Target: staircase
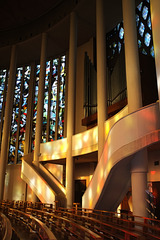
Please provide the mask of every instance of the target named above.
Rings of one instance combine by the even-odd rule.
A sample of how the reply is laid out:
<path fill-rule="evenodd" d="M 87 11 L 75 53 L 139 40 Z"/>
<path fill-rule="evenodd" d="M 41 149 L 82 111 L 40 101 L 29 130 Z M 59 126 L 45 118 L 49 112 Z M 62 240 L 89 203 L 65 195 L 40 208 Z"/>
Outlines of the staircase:
<path fill-rule="evenodd" d="M 99 162 L 98 163 L 91 181 L 82 198 L 82 208 L 101 209 L 109 211 L 115 211 L 121 202 L 128 190 L 130 185 L 130 164 L 132 159 L 137 152 L 151 145 L 160 141 L 159 114 L 159 103 L 154 103 L 128 115 L 126 112 L 126 108 L 110 119 L 105 122 L 105 132 L 106 140 L 103 152 Z M 41 164 L 37 167 L 32 164 L 32 156 L 28 155 L 23 158 L 22 165 L 21 177 L 32 189 L 42 202 L 52 203 L 57 199 L 62 207 L 66 205 L 66 191 L 62 184 Z M 97 150 L 97 133 L 97 127 L 73 136 L 72 156 L 76 156 L 85 154 Z M 66 138 L 62 141 L 60 140 L 44 144 L 42 144 L 40 161 L 46 161 L 48 155 L 48 160 L 53 160 L 51 156 L 56 156 L 56 159 L 65 157 L 67 151 L 66 144 Z M 56 153 L 55 155 L 55 149 L 59 149 Z M 61 155 L 60 149 L 63 150 Z M 81 144 L 77 144 L 77 142 L 81 142 Z"/>
<path fill-rule="evenodd" d="M 65 207 L 66 205 L 66 191 L 64 187 L 41 163 L 40 162 L 38 167 L 33 164 L 32 162 L 33 158 L 33 154 L 29 154 L 24 157 L 22 161 L 21 178 L 27 183 L 37 196 L 43 204 L 44 203 L 49 203 L 54 204 L 55 200 L 59 202 L 59 206 L 61 206 Z"/>
<path fill-rule="evenodd" d="M 110 130 L 106 141 L 102 155 L 98 163 L 95 171 L 89 186 L 83 196 L 82 201 L 82 207 L 85 208 L 97 209 L 101 209 L 109 211 L 115 211 L 121 202 L 128 190 L 130 185 L 130 164 L 134 154 L 139 151 L 159 141 L 160 141 L 159 118 L 159 105 L 160 104 L 156 103 L 145 107 L 122 118 L 115 123 Z"/>

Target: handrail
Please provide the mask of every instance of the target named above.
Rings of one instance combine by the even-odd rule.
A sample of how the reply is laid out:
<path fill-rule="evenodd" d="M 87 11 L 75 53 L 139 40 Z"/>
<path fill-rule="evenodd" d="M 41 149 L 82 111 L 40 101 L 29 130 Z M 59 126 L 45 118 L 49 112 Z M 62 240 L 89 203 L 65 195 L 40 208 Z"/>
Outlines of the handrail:
<path fill-rule="evenodd" d="M 13 217 L 19 220 L 24 224 L 25 224 L 32 230 L 36 231 L 36 232 L 40 237 L 41 239 L 48 240 L 57 240 L 57 239 L 53 233 L 51 231 L 43 222 L 36 218 L 22 211 L 12 208 L 8 208 L 8 215 Z"/>
<path fill-rule="evenodd" d="M 98 234 L 91 230 L 74 222 L 69 219 L 64 218 L 54 214 L 53 212 L 51 213 L 44 211 L 39 210 L 30 208 L 28 208 L 27 207 L 26 212 L 44 221 L 45 218 L 45 222 L 50 225 L 56 225 L 56 229 L 58 227 L 62 231 L 68 232 L 68 235 L 73 235 L 79 239 L 83 239 L 86 237 L 90 238 L 88 239 L 102 240 L 102 238 Z"/>
<path fill-rule="evenodd" d="M 120 236 L 124 238 L 122 239 L 132 239 L 133 236 L 135 240 L 136 239 L 140 239 L 140 235 L 137 233 L 130 232 L 129 230 L 123 229 L 117 226 L 112 225 L 107 223 L 103 223 L 95 219 L 91 219 L 91 221 L 89 221 L 89 218 L 77 215 L 75 215 L 71 212 L 62 212 L 64 211 L 55 210 L 51 213 L 46 212 L 34 209 L 26 209 L 26 211 L 35 216 L 42 218 L 44 218 L 45 215 L 47 219 L 49 216 L 53 219 L 57 221 L 58 219 L 62 220 L 60 222 L 66 226 L 66 224 L 71 224 L 70 228 L 75 230 L 71 233 L 74 234 L 78 232 L 78 230 L 82 230 L 86 232 L 86 228 L 87 229 L 87 233 L 91 234 L 93 234 L 89 236 L 89 239 L 92 239 L 92 235 L 94 235 L 93 233 L 95 232 L 102 236 L 102 237 L 107 236 L 118 237 Z M 79 220 L 83 221 L 81 227 L 80 224 Z M 75 218 L 71 218 L 71 216 L 76 216 Z M 100 238 L 95 238 L 94 236 L 94 239 L 102 239 Z M 64 213 L 64 215 L 61 215 L 61 213 Z M 77 228 L 77 223 L 79 224 Z M 88 233 L 88 228 L 90 229 Z M 49 218 L 48 221 L 51 221 Z M 66 217 L 67 214 L 67 219 Z M 86 221 L 83 220 L 85 219 Z M 73 209 L 72 210 L 70 209 L 72 211 Z"/>
<path fill-rule="evenodd" d="M 60 216 L 67 216 L 67 218 L 71 218 L 71 217 L 77 220 L 81 220 L 85 222 L 91 222 L 91 225 L 95 227 L 95 226 L 100 224 L 102 225 L 106 223 L 114 224 L 114 226 L 118 226 L 129 231 L 133 231 L 138 233 L 144 236 L 148 236 L 152 237 L 149 239 L 160 239 L 160 220 L 142 217 L 140 216 L 135 216 L 131 214 L 120 213 L 114 212 L 104 211 L 92 209 L 83 209 L 79 208 L 75 209 L 70 209 L 58 208 L 60 209 L 56 212 L 62 215 Z"/>
<path fill-rule="evenodd" d="M 117 98 L 118 98 L 121 94 L 126 93 L 127 89 L 128 88 L 125 88 L 117 94 L 112 100 L 108 99 L 107 102 L 108 104 L 109 102 L 112 106 L 112 104 L 116 99 Z"/>
<path fill-rule="evenodd" d="M 126 159 L 126 162 L 131 160 L 128 157 L 139 151 L 143 148 L 145 148 L 156 142 L 160 141 L 159 118 L 159 113 L 158 104 L 154 103 L 127 115 L 126 117 L 123 117 L 114 124 L 111 128 L 109 132 L 99 161 L 93 174 L 93 176 L 82 198 L 82 206 L 88 208 L 100 208 L 103 202 L 101 195 L 103 192 L 104 186 L 110 186 L 111 187 L 112 182 L 109 176 L 111 173 L 111 169 L 116 170 L 116 166 L 121 166 L 121 160 Z M 105 197 L 105 202 L 103 208 L 115 210 L 120 203 L 116 200 L 120 199 L 119 195 L 125 195 L 125 191 L 128 187 L 127 185 L 127 181 L 124 180 L 123 189 L 118 189 L 114 195 L 112 193 L 112 198 L 106 194 Z M 155 117 L 149 118 L 149 117 L 151 113 Z M 131 125 L 125 123 L 135 123 Z M 116 135 L 118 131 L 118 136 Z M 107 187 L 105 189 L 107 192 Z M 127 177 L 129 178 L 129 174 Z M 124 191 L 122 194 L 122 190 Z"/>
<path fill-rule="evenodd" d="M 2 204 L 8 209 L 10 215 L 12 213 L 14 215 L 28 224 L 31 228 L 32 226 L 31 222 L 38 219 L 43 222 L 50 226 L 58 228 L 61 232 L 63 227 L 69 236 L 69 234 L 75 234 L 75 237 L 79 237 L 81 240 L 81 236 L 89 236 L 91 240 L 95 232 L 98 237 L 93 239 L 102 239 L 99 236 L 103 237 L 109 234 L 114 237 L 119 235 L 123 236 L 123 239 L 140 239 L 140 237 L 147 237 L 147 239 L 160 240 L 160 220 L 136 216 L 129 214 L 113 212 L 91 209 L 75 207 L 71 209 L 64 208 L 60 207 L 58 210 L 54 209 L 51 205 L 43 204 L 41 210 L 35 208 L 37 206 L 35 203 L 34 208 L 28 207 L 26 209 L 25 213 L 16 209 L 9 208 L 9 203 L 6 202 Z M 30 216 L 31 220 L 27 220 L 26 216 Z M 26 203 L 27 206 L 33 206 Z M 86 229 L 90 230 L 91 232 L 87 231 Z"/>
<path fill-rule="evenodd" d="M 11 224 L 9 220 L 4 214 L 0 213 L 0 236 L 2 240 L 11 240 L 12 236 L 12 228 Z"/>

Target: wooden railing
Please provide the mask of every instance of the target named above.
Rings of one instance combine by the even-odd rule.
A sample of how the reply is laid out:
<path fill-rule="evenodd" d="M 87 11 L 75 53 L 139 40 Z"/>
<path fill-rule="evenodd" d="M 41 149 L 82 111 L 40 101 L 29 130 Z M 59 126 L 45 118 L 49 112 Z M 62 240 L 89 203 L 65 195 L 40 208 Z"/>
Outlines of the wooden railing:
<path fill-rule="evenodd" d="M 36 232 L 36 234 L 41 238 L 39 239 L 50 240 L 56 240 L 56 238 L 49 228 L 41 221 L 38 219 L 22 211 L 20 211 L 16 209 L 12 208 L 8 208 L 8 215 L 11 217 L 20 221 L 28 228 L 29 228 L 30 232 Z"/>
<path fill-rule="evenodd" d="M 59 232 L 59 234 L 64 235 L 67 237 L 73 236 L 72 237 L 72 239 L 91 239 L 100 240 L 102 239 L 100 235 L 99 235 L 93 231 L 85 227 L 80 225 L 73 221 L 64 217 L 54 214 L 54 209 L 51 213 L 47 211 L 34 209 L 30 208 L 27 208 L 26 211 L 28 214 L 32 215 L 37 218 L 42 220 L 48 226 L 54 231 Z"/>
<path fill-rule="evenodd" d="M 12 228 L 11 224 L 9 220 L 4 214 L 0 213 L 0 239 L 7 240 L 11 240 L 12 236 Z"/>
<path fill-rule="evenodd" d="M 103 211 L 99 210 L 87 209 L 68 209 L 58 208 L 60 209 L 56 212 L 61 216 L 65 216 L 70 219 L 72 218 L 73 219 L 80 222 L 85 225 L 86 224 L 90 224 L 93 228 L 97 230 L 97 226 L 101 226 L 99 230 L 103 232 L 102 228 L 103 229 L 105 229 L 106 225 L 108 223 L 112 225 L 116 228 L 117 227 L 139 234 L 141 236 L 145 237 L 145 239 L 160 239 L 160 221 L 155 219 L 145 218 L 137 216 L 133 216 L 132 214 L 119 213 Z"/>
<path fill-rule="evenodd" d="M 133 232 L 120 228 L 120 226 L 111 225 L 111 224 L 104 223 L 93 218 L 94 219 L 80 215 L 75 214 L 75 210 L 73 209 L 66 209 L 66 211 L 56 210 L 53 209 L 52 212 L 45 211 L 28 208 L 25 210 L 30 214 L 45 221 L 46 224 L 51 223 L 55 229 L 58 225 L 58 232 L 60 229 L 64 231 L 68 234 L 74 236 L 79 239 L 84 239 L 82 238 L 87 237 L 90 239 L 101 239 L 114 237 L 117 239 L 141 239 L 142 237 L 139 233 Z M 96 236 L 93 235 L 96 234 Z"/>
<path fill-rule="evenodd" d="M 155 219 L 141 217 L 130 214 L 111 212 L 89 209 L 82 209 L 75 205 L 72 209 L 60 208 L 56 209 L 50 204 L 35 203 L 27 202 L 23 205 L 26 207 L 22 207 L 22 203 L 17 205 L 10 202 L 3 202 L 0 206 L 5 212 L 8 208 L 8 213 L 15 217 L 22 218 L 24 222 L 28 224 L 28 220 L 25 220 L 25 216 L 29 216 L 42 222 L 55 233 L 55 232 L 64 236 L 72 237 L 72 239 L 84 239 L 85 237 L 89 239 L 102 239 L 106 238 L 119 239 L 125 239 L 129 240 L 134 239 L 143 239 L 160 240 L 160 221 Z M 14 207 L 20 206 L 21 211 L 18 210 L 12 207 Z"/>

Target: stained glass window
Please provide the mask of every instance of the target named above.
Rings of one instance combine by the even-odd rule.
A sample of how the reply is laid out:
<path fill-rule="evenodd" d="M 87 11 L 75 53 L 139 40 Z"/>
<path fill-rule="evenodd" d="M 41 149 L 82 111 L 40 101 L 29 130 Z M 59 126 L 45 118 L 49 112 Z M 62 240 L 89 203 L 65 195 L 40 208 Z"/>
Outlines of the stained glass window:
<path fill-rule="evenodd" d="M 147 47 L 149 47 L 151 39 L 151 35 L 147 32 L 145 35 L 145 37 L 144 42 Z"/>
<path fill-rule="evenodd" d="M 149 0 L 144 0 L 137 6 L 136 11 L 136 21 L 138 36 L 138 46 L 141 52 L 146 55 L 150 54 L 153 58 L 154 56 L 154 52 L 152 36 L 151 25 L 150 9 Z M 118 26 L 114 28 L 111 32 L 107 34 L 107 62 L 110 69 L 111 71 L 113 68 L 114 60 L 118 54 L 116 53 L 120 53 L 124 42 L 124 33 L 123 22 L 120 23 L 116 25 Z M 117 48 L 118 46 L 118 50 L 117 52 Z M 118 32 L 118 37 L 117 35 Z"/>
<path fill-rule="evenodd" d="M 7 70 L 0 70 L 0 143 L 1 141 L 3 129 L 4 118 L 5 106 L 6 97 L 7 89 L 8 76 L 7 72 L 8 74 Z"/>
<path fill-rule="evenodd" d="M 36 68 L 36 75 L 35 88 L 34 101 L 33 114 L 33 118 L 32 133 L 32 150 L 34 150 L 35 142 L 35 138 L 36 124 L 37 110 L 38 94 L 39 77 L 40 71 L 40 65 L 37 65 Z"/>
<path fill-rule="evenodd" d="M 139 20 L 139 15 L 136 14 L 136 22 L 137 26 L 138 26 L 140 19 Z"/>
<path fill-rule="evenodd" d="M 50 127 L 49 140 L 51 141 L 55 140 L 55 131 L 56 115 L 56 111 L 57 95 L 57 91 L 58 75 L 58 64 L 59 62 L 57 58 L 53 60 L 52 68 L 52 72 L 51 85 L 52 86 L 51 93 L 51 100 L 50 117 Z"/>
<path fill-rule="evenodd" d="M 142 9 L 143 2 L 141 2 L 138 6 L 137 8 L 140 12 Z"/>
<path fill-rule="evenodd" d="M 44 100 L 43 116 L 43 122 L 42 137 L 42 141 L 45 142 L 46 142 L 47 134 L 47 123 L 48 107 L 48 97 L 49 83 L 50 67 L 50 61 L 46 62 L 46 70 L 45 85 Z"/>
<path fill-rule="evenodd" d="M 147 24 L 150 30 L 151 30 L 151 19 L 149 15 L 147 22 Z"/>
<path fill-rule="evenodd" d="M 141 40 L 138 40 L 138 45 L 140 49 L 142 45 L 142 44 Z"/>
<path fill-rule="evenodd" d="M 143 23 L 142 22 L 140 23 L 139 32 L 139 33 L 142 38 L 145 30 L 145 27 Z"/>
<path fill-rule="evenodd" d="M 114 67 L 116 57 L 121 51 L 124 44 L 124 33 L 123 22 L 122 22 L 118 24 L 111 32 L 107 34 L 106 38 L 107 42 L 106 51 L 107 49 L 107 60 L 108 66 L 111 72 L 113 72 L 112 71 Z"/>
<path fill-rule="evenodd" d="M 142 11 L 142 15 L 145 21 L 147 19 L 148 13 L 148 7 L 146 6 L 144 6 Z"/>
<path fill-rule="evenodd" d="M 4 94 L 5 83 L 7 75 L 7 71 L 5 70 L 0 70 L 0 118 L 1 120 L 2 107 L 4 99 L 3 100 Z"/>
<path fill-rule="evenodd" d="M 138 45 L 140 48 L 140 52 L 146 55 L 150 55 L 149 54 L 153 57 L 154 57 L 154 53 L 152 35 L 151 22 L 150 11 L 150 7 L 149 0 L 145 0 L 141 2 L 136 9 L 136 19 L 140 19 L 137 22 L 137 29 L 139 34 L 138 37 Z M 141 45 L 140 43 L 141 41 Z"/>
<path fill-rule="evenodd" d="M 123 27 L 121 27 L 119 33 L 119 38 L 122 39 L 123 39 L 124 35 L 124 31 Z"/>
<path fill-rule="evenodd" d="M 150 49 L 150 53 L 152 57 L 155 57 L 154 52 L 154 48 L 153 45 Z"/>
<path fill-rule="evenodd" d="M 59 108 L 58 125 L 58 139 L 60 139 L 64 137 L 64 117 L 65 101 L 65 78 L 66 74 L 65 69 L 65 56 L 63 56 L 61 57 L 60 74 L 60 84 L 59 101 Z"/>
<path fill-rule="evenodd" d="M 24 72 L 24 82 L 22 96 L 21 117 L 20 115 L 19 137 L 18 154 L 17 163 L 21 163 L 21 159 L 24 154 L 24 150 L 25 136 L 25 131 L 27 115 L 27 103 L 29 92 L 29 87 L 30 73 L 31 69 L 30 66 L 26 66 Z"/>
<path fill-rule="evenodd" d="M 10 139 L 9 150 L 9 154 L 8 161 L 9 163 L 13 163 L 15 159 L 16 149 L 16 142 L 18 123 L 17 125 L 18 120 L 19 108 L 19 107 L 21 92 L 20 93 L 21 88 L 21 84 L 22 74 L 23 68 L 22 67 L 17 69 L 16 80 L 16 82 L 14 94 L 13 111 L 12 115 L 11 132 Z"/>

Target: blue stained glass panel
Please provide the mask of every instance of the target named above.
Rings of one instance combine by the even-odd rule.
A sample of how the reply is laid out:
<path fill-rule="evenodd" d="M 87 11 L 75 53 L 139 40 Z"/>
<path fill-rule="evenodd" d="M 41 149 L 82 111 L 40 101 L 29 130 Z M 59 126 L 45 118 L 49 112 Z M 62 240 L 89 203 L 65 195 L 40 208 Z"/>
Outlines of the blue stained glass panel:
<path fill-rule="evenodd" d="M 121 51 L 121 47 L 122 47 L 120 42 L 118 42 L 118 50 L 119 54 Z"/>
<path fill-rule="evenodd" d="M 13 111 L 12 116 L 11 131 L 9 147 L 8 163 L 13 163 L 15 159 L 16 149 L 16 140 L 17 134 L 18 122 L 19 106 L 21 91 L 21 81 L 23 68 L 19 68 L 17 69 L 16 78 L 16 83 L 14 93 Z"/>
<path fill-rule="evenodd" d="M 154 47 L 152 46 L 150 49 L 150 53 L 152 57 L 155 57 L 154 51 Z"/>
<path fill-rule="evenodd" d="M 142 12 L 142 16 L 144 20 L 146 20 L 148 15 L 148 7 L 146 6 L 144 6 Z"/>
<path fill-rule="evenodd" d="M 0 70 L 0 117 L 1 119 L 2 107 L 4 99 L 4 93 L 5 83 L 7 75 L 7 71 L 5 70 Z"/>
<path fill-rule="evenodd" d="M 151 39 L 151 35 L 148 33 L 145 34 L 144 42 L 147 47 L 149 47 Z"/>
<path fill-rule="evenodd" d="M 122 39 L 123 39 L 124 35 L 124 31 L 123 27 L 121 27 L 119 33 L 119 38 Z"/>
<path fill-rule="evenodd" d="M 138 41 L 138 47 L 140 48 L 142 45 L 142 43 L 139 39 Z"/>
<path fill-rule="evenodd" d="M 136 14 L 136 25 L 138 26 L 140 19 L 138 14 Z"/>
<path fill-rule="evenodd" d="M 137 8 L 140 12 L 142 9 L 143 2 L 141 2 L 137 7 Z"/>
<path fill-rule="evenodd" d="M 145 30 L 145 27 L 143 23 L 141 21 L 139 29 L 139 33 L 141 36 L 142 38 Z"/>
<path fill-rule="evenodd" d="M 151 30 L 151 19 L 149 15 L 147 22 L 147 24 L 150 30 Z"/>

